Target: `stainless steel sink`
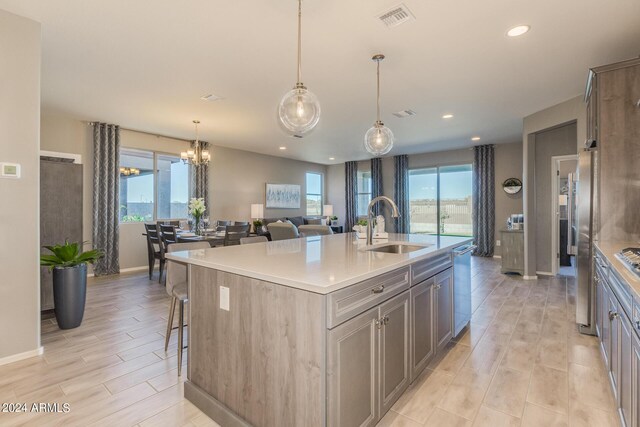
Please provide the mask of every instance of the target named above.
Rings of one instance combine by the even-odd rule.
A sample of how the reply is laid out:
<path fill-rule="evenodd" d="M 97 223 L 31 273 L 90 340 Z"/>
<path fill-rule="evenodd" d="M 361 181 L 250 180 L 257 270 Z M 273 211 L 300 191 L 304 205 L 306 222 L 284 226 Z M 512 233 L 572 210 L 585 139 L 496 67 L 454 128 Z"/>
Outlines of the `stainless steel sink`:
<path fill-rule="evenodd" d="M 404 254 L 419 250 L 424 249 L 428 247 L 428 245 L 416 245 L 410 244 L 392 243 L 394 244 L 389 244 L 370 248 L 366 250 L 368 251 L 384 253 Z"/>

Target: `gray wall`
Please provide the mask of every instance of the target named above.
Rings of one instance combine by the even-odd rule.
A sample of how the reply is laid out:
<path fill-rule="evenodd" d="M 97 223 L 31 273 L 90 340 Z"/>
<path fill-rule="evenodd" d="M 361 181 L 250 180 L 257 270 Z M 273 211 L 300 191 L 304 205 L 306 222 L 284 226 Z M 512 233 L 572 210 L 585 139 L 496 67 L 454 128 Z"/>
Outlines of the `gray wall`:
<path fill-rule="evenodd" d="M 496 144 L 495 153 L 496 166 L 495 170 L 496 178 L 496 239 L 498 238 L 500 229 L 504 228 L 507 216 L 513 213 L 522 213 L 522 193 L 512 196 L 508 195 L 502 191 L 501 183 L 507 178 L 514 177 L 522 178 L 522 143 Z M 409 169 L 470 163 L 474 163 L 473 149 L 461 149 L 440 152 L 426 153 L 409 155 Z M 327 194 L 328 202 L 334 206 L 334 212 L 339 218 L 339 223 L 344 224 L 345 208 L 345 185 L 344 164 L 328 166 L 326 181 L 329 189 Z M 383 182 L 384 194 L 392 198 L 394 197 L 394 163 L 392 157 L 383 158 Z M 362 170 L 368 170 L 370 166 L 370 161 L 361 161 L 358 166 Z M 387 221 L 387 231 L 393 231 L 393 221 Z M 499 248 L 496 248 L 496 254 L 500 255 Z M 385 212 L 388 218 L 389 212 Z"/>
<path fill-rule="evenodd" d="M 18 179 L 0 179 L 0 220 L 3 242 L 0 246 L 0 275 L 2 281 L 0 295 L 0 359 L 29 352 L 35 352 L 40 346 L 39 291 L 40 270 L 39 263 L 39 160 L 41 31 L 38 23 L 0 10 L 0 56 L 2 63 L 0 70 L 0 89 L 2 104 L 0 108 L 0 162 L 20 163 L 22 177 Z"/>
<path fill-rule="evenodd" d="M 210 214 L 212 219 L 235 220 L 250 220 L 250 204 L 264 204 L 266 183 L 295 184 L 300 185 L 302 197 L 300 209 L 265 209 L 265 218 L 306 215 L 306 206 L 304 197 L 306 190 L 306 172 L 316 172 L 322 174 L 326 201 L 326 185 L 327 166 L 278 157 L 265 155 L 216 146 L 211 149 L 212 159 L 209 178 L 210 196 L 212 203 Z"/>
<path fill-rule="evenodd" d="M 495 239 L 499 241 L 500 235 L 500 231 L 506 228 L 506 220 L 512 214 L 519 214 L 523 213 L 522 197 L 523 193 L 522 191 L 514 195 L 507 194 L 502 187 L 502 183 L 509 178 L 516 178 L 523 179 L 522 156 L 522 143 L 517 143 L 496 145 L 495 152 L 495 202 L 496 206 L 495 211 L 496 216 L 495 233 Z M 495 255 L 501 255 L 501 246 L 495 246 Z"/>
<path fill-rule="evenodd" d="M 536 133 L 563 125 L 575 122 L 577 127 L 575 145 L 577 151 L 582 145 L 586 138 L 586 106 L 583 100 L 583 96 L 579 95 L 568 100 L 530 115 L 523 119 L 523 202 L 525 218 L 525 278 L 535 278 L 537 265 L 536 258 L 536 244 L 535 181 Z"/>
<path fill-rule="evenodd" d="M 211 219 L 250 220 L 250 205 L 254 203 L 265 203 L 265 183 L 278 183 L 299 184 L 304 195 L 305 187 L 305 172 L 310 171 L 322 173 L 326 177 L 327 166 L 321 165 L 214 146 L 211 148 L 212 160 L 210 171 L 210 197 L 212 201 Z M 83 239 L 90 242 L 92 238 L 92 178 L 93 174 L 92 155 L 92 128 L 80 119 L 53 111 L 44 111 L 42 117 L 41 130 L 42 150 L 78 154 L 82 155 L 84 166 L 84 210 Z M 144 228 L 143 223 L 127 223 L 120 225 L 120 263 L 121 269 L 135 268 L 147 265 L 146 243 L 142 235 Z M 178 154 L 189 146 L 187 141 L 137 132 L 122 130 L 121 135 L 121 147 L 151 150 L 172 154 Z M 265 216 L 289 216 L 304 215 L 306 206 L 302 203 L 300 209 L 265 210 Z"/>
<path fill-rule="evenodd" d="M 577 129 L 576 122 L 541 132 L 535 134 L 535 199 L 536 233 L 536 272 L 551 273 L 554 255 L 552 251 L 552 221 L 556 220 L 552 213 L 552 156 L 577 154 L 576 139 Z"/>

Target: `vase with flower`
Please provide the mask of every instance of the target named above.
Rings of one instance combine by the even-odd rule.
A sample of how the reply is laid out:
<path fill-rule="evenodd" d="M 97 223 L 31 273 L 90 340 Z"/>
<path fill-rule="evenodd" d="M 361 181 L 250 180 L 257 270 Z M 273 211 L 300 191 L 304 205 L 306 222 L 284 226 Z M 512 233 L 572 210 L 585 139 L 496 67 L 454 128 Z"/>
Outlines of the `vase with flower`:
<path fill-rule="evenodd" d="M 189 204 L 189 213 L 193 219 L 193 232 L 197 235 L 202 235 L 202 218 L 206 210 L 206 207 L 203 198 L 191 198 Z"/>

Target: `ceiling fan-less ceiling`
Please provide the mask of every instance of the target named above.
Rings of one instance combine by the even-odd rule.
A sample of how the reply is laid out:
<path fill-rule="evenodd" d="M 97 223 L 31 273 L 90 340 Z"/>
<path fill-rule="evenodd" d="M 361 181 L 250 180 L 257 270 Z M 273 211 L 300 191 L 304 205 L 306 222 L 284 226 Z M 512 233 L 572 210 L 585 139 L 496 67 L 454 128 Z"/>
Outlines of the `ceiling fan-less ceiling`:
<path fill-rule="evenodd" d="M 321 110 L 319 102 L 316 96 L 304 86 L 301 80 L 301 36 L 302 14 L 301 6 L 302 0 L 298 0 L 298 50 L 297 73 L 297 82 L 294 88 L 285 94 L 281 100 L 278 107 L 278 116 L 281 124 L 286 132 L 295 137 L 301 138 L 313 130 L 319 122 Z"/>

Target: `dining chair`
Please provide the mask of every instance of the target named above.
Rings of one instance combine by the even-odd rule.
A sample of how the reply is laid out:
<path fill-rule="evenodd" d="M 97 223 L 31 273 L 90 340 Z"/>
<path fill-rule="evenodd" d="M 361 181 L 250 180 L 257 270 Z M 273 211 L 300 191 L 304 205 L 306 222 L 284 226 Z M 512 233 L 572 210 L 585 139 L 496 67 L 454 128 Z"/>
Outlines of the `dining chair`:
<path fill-rule="evenodd" d="M 226 231 L 224 239 L 224 246 L 240 245 L 240 239 L 244 237 L 248 237 L 249 233 L 249 224 L 245 225 L 230 225 L 226 226 Z"/>
<path fill-rule="evenodd" d="M 159 233 L 157 224 L 150 224 L 144 223 L 147 237 L 149 272 L 149 279 L 151 280 L 156 258 L 159 262 L 159 282 L 161 283 L 165 262 L 165 247 L 162 241 L 161 233 Z"/>
<path fill-rule="evenodd" d="M 249 237 L 244 237 L 240 238 L 240 243 L 241 245 L 257 243 L 266 242 L 268 242 L 268 238 L 264 236 L 253 236 Z"/>
<path fill-rule="evenodd" d="M 232 225 L 233 225 L 233 222 L 231 221 L 223 220 L 220 220 L 216 221 L 216 231 L 220 232 L 221 231 L 225 231 L 227 226 Z"/>
<path fill-rule="evenodd" d="M 275 222 L 267 225 L 268 230 L 270 234 L 272 241 L 284 240 L 289 239 L 293 239 L 299 237 L 298 228 L 294 225 L 289 222 Z"/>
<path fill-rule="evenodd" d="M 300 233 L 307 236 L 314 235 L 330 235 L 334 234 L 330 226 L 311 224 L 306 225 L 301 225 L 298 229 Z"/>
<path fill-rule="evenodd" d="M 187 269 L 186 265 L 174 261 L 168 260 L 167 269 L 166 291 L 171 298 L 170 309 L 165 340 L 165 352 L 167 351 L 172 329 L 178 328 L 178 376 L 181 376 L 183 347 L 184 323 L 184 305 L 188 300 L 188 284 Z M 179 251 L 203 249 L 207 249 L 211 246 L 206 242 L 192 242 L 188 243 L 177 243 L 171 244 L 168 248 L 169 253 Z M 179 301 L 179 326 L 173 327 L 175 308 Z"/>
<path fill-rule="evenodd" d="M 177 230 L 177 226 L 171 225 L 160 224 L 160 231 L 163 241 L 165 245 L 165 253 L 167 250 L 167 245 L 178 242 Z"/>

